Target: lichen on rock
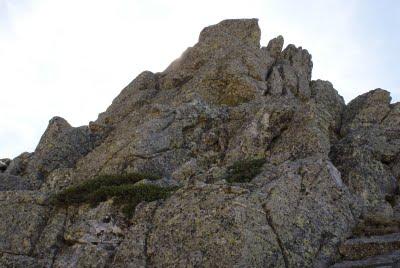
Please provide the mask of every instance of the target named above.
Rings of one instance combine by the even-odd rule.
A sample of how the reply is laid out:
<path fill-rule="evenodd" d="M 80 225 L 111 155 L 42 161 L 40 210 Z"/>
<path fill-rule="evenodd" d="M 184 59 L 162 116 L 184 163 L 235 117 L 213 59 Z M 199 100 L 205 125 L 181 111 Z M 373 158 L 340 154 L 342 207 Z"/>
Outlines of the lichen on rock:
<path fill-rule="evenodd" d="M 256 19 L 224 20 L 205 28 L 196 44 L 188 49 L 162 73 L 143 72 L 121 91 L 104 113 L 87 126 L 73 127 L 61 117 L 52 118 L 34 153 L 24 153 L 12 160 L 0 159 L 0 266 L 11 267 L 298 267 L 327 267 L 341 260 L 340 245 L 349 237 L 377 230 L 366 224 L 378 222 L 388 230 L 400 230 L 396 225 L 400 220 L 399 180 L 400 176 L 400 104 L 390 104 L 390 92 L 378 89 L 358 97 L 347 105 L 330 82 L 312 79 L 312 55 L 306 50 L 291 44 L 285 47 L 283 37 L 279 35 L 264 46 L 260 44 L 261 32 Z M 116 203 L 132 203 L 129 217 L 125 217 Z M 153 174 L 157 176 L 129 179 L 119 174 Z M 135 198 L 139 190 L 154 193 L 148 198 Z M 99 180 L 103 174 L 117 174 L 106 179 Z M 51 202 L 54 196 L 58 197 L 58 206 Z M 168 199 L 163 189 L 180 189 L 168 192 Z"/>

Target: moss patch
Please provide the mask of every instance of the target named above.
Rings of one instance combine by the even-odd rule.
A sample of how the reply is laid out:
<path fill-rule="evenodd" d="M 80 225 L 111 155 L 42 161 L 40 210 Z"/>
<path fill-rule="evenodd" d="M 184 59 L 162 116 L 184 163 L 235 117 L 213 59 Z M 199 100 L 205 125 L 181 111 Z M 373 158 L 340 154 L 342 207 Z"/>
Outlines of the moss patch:
<path fill-rule="evenodd" d="M 228 173 L 226 177 L 226 180 L 230 183 L 244 183 L 249 182 L 256 176 L 261 172 L 261 169 L 265 162 L 265 160 L 263 159 L 248 159 L 244 160 L 238 161 L 228 168 Z"/>
<path fill-rule="evenodd" d="M 130 218 L 133 214 L 135 207 L 142 201 L 150 202 L 168 197 L 177 187 L 171 187 L 167 188 L 149 184 L 142 184 L 136 185 L 134 184 L 144 179 L 151 180 L 155 180 L 160 179 L 160 177 L 148 174 L 132 173 L 133 174 L 113 175 L 103 175 L 74 186 L 72 186 L 60 192 L 52 197 L 52 203 L 57 206 L 62 206 L 77 205 L 87 203 L 94 206 L 109 199 L 113 199 L 115 205 L 121 206 L 125 215 Z"/>

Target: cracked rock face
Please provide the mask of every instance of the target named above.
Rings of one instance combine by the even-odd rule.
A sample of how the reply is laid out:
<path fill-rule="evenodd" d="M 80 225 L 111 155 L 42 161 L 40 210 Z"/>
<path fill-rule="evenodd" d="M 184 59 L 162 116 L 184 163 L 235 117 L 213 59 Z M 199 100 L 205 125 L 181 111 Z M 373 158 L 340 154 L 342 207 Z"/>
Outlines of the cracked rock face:
<path fill-rule="evenodd" d="M 0 266 L 13 267 L 327 267 L 340 259 L 339 245 L 350 236 L 360 217 L 387 217 L 396 215 L 398 208 L 388 201 L 388 196 L 396 195 L 400 176 L 400 104 L 390 104 L 390 93 L 378 89 L 358 97 L 347 105 L 329 81 L 311 80 L 312 58 L 307 50 L 290 44 L 284 48 L 283 36 L 278 36 L 263 47 L 260 43 L 261 33 L 256 19 L 225 20 L 201 31 L 198 43 L 188 49 L 162 73 L 143 72 L 126 87 L 99 118 L 87 126 L 73 127 L 60 117 L 52 118 L 34 153 L 24 153 L 12 160 L 0 159 Z M 180 186 L 179 190 L 166 199 L 138 205 L 132 218 L 126 219 L 110 200 L 95 207 L 89 205 L 52 207 L 47 198 L 58 191 L 101 174 L 117 174 L 143 172 L 160 175 L 162 186 Z M 248 183 L 229 183 L 225 180 L 231 164 L 248 159 L 265 159 L 260 173 Z"/>
<path fill-rule="evenodd" d="M 390 96 L 389 92 L 378 89 L 360 96 L 354 100 L 346 107 L 343 118 L 343 123 L 341 129 L 342 139 L 334 145 L 331 152 L 331 156 L 334 162 L 342 174 L 344 180 L 351 190 L 357 194 L 365 204 L 364 209 L 364 214 L 377 213 L 386 210 L 389 214 L 393 213 L 388 202 L 385 201 L 385 197 L 394 195 L 398 189 L 399 172 L 397 174 L 397 168 L 399 164 L 400 140 L 400 129 L 398 108 L 398 104 L 390 104 Z M 389 209 L 382 209 L 384 207 Z"/>

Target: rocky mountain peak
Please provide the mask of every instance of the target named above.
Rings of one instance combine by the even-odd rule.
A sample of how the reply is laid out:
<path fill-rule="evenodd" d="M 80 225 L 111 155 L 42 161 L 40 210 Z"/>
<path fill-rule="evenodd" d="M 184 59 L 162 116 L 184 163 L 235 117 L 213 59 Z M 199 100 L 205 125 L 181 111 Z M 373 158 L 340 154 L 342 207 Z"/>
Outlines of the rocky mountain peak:
<path fill-rule="evenodd" d="M 54 117 L 50 120 L 47 128 L 42 136 L 40 141 L 37 150 L 40 150 L 40 147 L 45 145 L 48 141 L 54 139 L 63 132 L 68 130 L 72 128 L 70 124 L 64 119 L 60 117 L 56 116 L 57 117 Z"/>
<path fill-rule="evenodd" d="M 399 179 L 400 174 L 400 104 L 391 104 L 389 92 L 379 89 L 361 95 L 347 105 L 330 82 L 312 79 L 312 57 L 306 49 L 292 45 L 284 46 L 283 36 L 276 37 L 265 46 L 260 45 L 261 32 L 256 19 L 224 20 L 206 28 L 200 34 L 198 43 L 188 49 L 163 72 L 143 72 L 121 91 L 104 113 L 87 126 L 73 127 L 60 117 L 52 118 L 34 153 L 24 153 L 12 160 L 0 159 L 0 266 L 9 267 L 231 267 L 328 267 L 336 263 L 336 267 L 348 267 L 348 258 L 363 258 L 360 263 L 376 263 L 386 256 L 396 263 L 400 217 Z M 378 235 L 367 240 L 366 235 Z"/>
<path fill-rule="evenodd" d="M 203 42 L 217 44 L 229 44 L 234 42 L 238 42 L 245 46 L 260 48 L 261 31 L 258 24 L 258 19 L 232 19 L 230 20 L 225 20 L 215 25 L 207 27 L 201 31 L 199 38 L 199 43 Z"/>

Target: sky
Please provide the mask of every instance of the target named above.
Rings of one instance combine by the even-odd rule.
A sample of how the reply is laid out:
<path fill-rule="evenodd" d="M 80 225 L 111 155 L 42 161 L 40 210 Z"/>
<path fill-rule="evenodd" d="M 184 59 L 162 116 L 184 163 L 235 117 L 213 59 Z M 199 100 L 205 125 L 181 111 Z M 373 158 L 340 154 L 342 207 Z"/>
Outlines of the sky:
<path fill-rule="evenodd" d="M 314 57 L 313 79 L 329 80 L 347 102 L 359 95 L 375 88 L 382 88 L 392 92 L 393 102 L 400 101 L 400 0 L 304 0 L 300 1 L 288 0 L 204 0 L 200 1 L 180 0 L 107 0 L 0 0 L 0 159 L 4 157 L 12 158 L 25 151 L 33 151 L 52 116 L 61 116 L 74 126 L 86 125 L 107 108 L 122 89 L 140 73 L 146 69 L 155 72 L 162 71 L 188 47 L 196 43 L 200 32 L 204 27 L 229 18 L 258 18 L 262 33 L 262 45 L 266 46 L 269 40 L 279 35 L 284 35 L 285 45 L 292 43 L 307 49 Z"/>

